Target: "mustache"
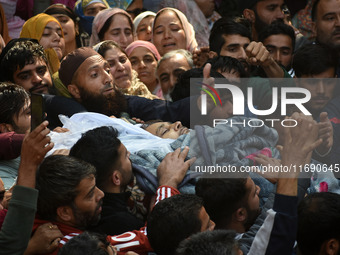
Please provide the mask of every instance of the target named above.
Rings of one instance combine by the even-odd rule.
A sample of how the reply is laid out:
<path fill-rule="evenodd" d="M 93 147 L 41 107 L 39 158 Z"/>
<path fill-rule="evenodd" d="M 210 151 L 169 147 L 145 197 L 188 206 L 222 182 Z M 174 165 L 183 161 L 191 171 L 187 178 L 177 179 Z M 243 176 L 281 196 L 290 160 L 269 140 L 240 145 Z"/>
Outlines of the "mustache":
<path fill-rule="evenodd" d="M 340 34 L 340 29 L 338 28 L 336 28 L 332 33 L 332 35 L 336 35 Z"/>
<path fill-rule="evenodd" d="M 35 91 L 38 87 L 43 88 L 44 87 L 48 87 L 48 85 L 46 84 L 38 84 L 40 85 L 36 85 L 29 89 L 29 91 L 30 93 Z"/>
<path fill-rule="evenodd" d="M 102 205 L 103 205 L 103 199 L 101 199 L 98 203 L 97 208 L 96 206 L 96 210 L 97 212 Z"/>

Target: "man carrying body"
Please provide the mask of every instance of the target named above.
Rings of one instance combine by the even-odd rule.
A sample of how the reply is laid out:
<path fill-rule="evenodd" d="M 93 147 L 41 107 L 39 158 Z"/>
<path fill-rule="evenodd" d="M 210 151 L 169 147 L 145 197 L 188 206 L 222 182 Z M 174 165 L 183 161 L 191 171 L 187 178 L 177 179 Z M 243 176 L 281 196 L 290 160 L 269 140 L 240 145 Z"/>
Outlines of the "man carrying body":
<path fill-rule="evenodd" d="M 128 202 L 131 192 L 126 191 L 127 185 L 133 181 L 133 170 L 131 162 L 129 158 L 130 153 L 117 137 L 119 133 L 113 128 L 104 126 L 89 131 L 84 134 L 71 149 L 70 155 L 83 160 L 95 166 L 96 170 L 96 185 L 104 192 L 105 196 L 103 200 L 103 209 L 99 223 L 95 228 L 96 231 L 102 232 L 108 235 L 120 234 L 127 231 L 139 229 L 145 224 L 141 220 L 128 211 Z"/>
<path fill-rule="evenodd" d="M 161 119 L 173 122 L 179 120 L 188 127 L 190 118 L 190 100 L 197 100 L 197 98 L 187 98 L 173 103 L 162 100 L 149 100 L 141 97 L 133 96 L 124 96 L 115 89 L 113 85 L 113 78 L 109 71 L 109 63 L 100 55 L 92 49 L 83 47 L 78 49 L 67 55 L 60 65 L 59 76 L 63 83 L 68 89 L 73 98 L 84 106 L 86 110 L 101 113 L 109 116 L 114 115 L 118 117 L 123 112 L 129 113 L 131 117 L 136 117 L 144 120 L 157 119 Z"/>
<path fill-rule="evenodd" d="M 71 238 L 99 221 L 102 208 L 102 200 L 104 196 L 103 192 L 96 187 L 95 168 L 91 165 L 81 160 L 69 156 L 55 155 L 46 158 L 40 167 L 37 176 L 37 188 L 39 191 L 38 206 L 37 204 L 39 218 L 35 222 L 35 227 L 49 221 L 58 226 L 64 237 L 60 244 L 60 248 Z M 158 167 L 158 173 L 159 187 L 156 193 L 157 195 L 156 204 L 162 199 L 179 193 L 176 186 L 181 182 L 192 160 L 184 161 L 188 153 L 188 148 L 185 148 L 181 153 L 179 149 L 172 153 L 169 153 Z M 146 236 L 146 229 L 145 227 L 137 231 L 126 232 L 118 236 L 107 237 L 108 241 L 113 245 L 115 245 L 118 251 L 126 252 L 132 250 L 140 254 L 147 254 L 151 248 Z"/>
<path fill-rule="evenodd" d="M 75 113 L 85 111 L 85 108 L 73 100 L 61 96 L 47 95 L 48 94 L 55 94 L 56 92 L 53 86 L 52 80 L 48 65 L 48 62 L 42 46 L 33 40 L 25 39 L 14 39 L 7 44 L 0 56 L 0 68 L 1 72 L 0 79 L 2 81 L 9 81 L 21 86 L 28 92 L 44 94 L 45 110 L 47 113 L 47 119 L 49 122 L 49 127 L 54 128 L 61 125 L 57 115 L 60 113 L 70 117 Z"/>

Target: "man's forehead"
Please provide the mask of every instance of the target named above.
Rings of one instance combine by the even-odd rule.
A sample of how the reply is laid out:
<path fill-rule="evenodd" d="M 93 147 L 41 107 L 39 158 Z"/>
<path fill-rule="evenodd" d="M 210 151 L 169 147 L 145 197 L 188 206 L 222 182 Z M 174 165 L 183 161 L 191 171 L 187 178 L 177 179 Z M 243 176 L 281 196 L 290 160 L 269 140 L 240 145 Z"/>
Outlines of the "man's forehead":
<path fill-rule="evenodd" d="M 158 70 L 162 70 L 162 72 L 166 70 L 170 72 L 175 69 L 182 67 L 190 67 L 190 66 L 187 60 L 184 56 L 180 54 L 177 54 L 161 62 L 159 67 Z"/>
<path fill-rule="evenodd" d="M 78 70 L 81 71 L 87 71 L 95 67 L 104 67 L 107 63 L 107 61 L 100 55 L 94 55 L 90 57 L 89 57 L 79 66 Z"/>
<path fill-rule="evenodd" d="M 245 44 L 250 43 L 250 41 L 248 37 L 245 37 L 239 34 L 224 34 L 223 36 L 225 41 L 225 45 L 234 44 L 238 44 L 242 45 Z"/>
<path fill-rule="evenodd" d="M 259 3 L 263 6 L 263 5 L 267 6 L 268 5 L 277 5 L 282 6 L 284 4 L 284 0 L 261 0 L 257 1 L 257 7 Z"/>
<path fill-rule="evenodd" d="M 18 65 L 17 71 L 23 71 L 35 69 L 37 67 L 42 66 L 46 66 L 47 68 L 47 64 L 46 62 L 43 58 L 39 57 L 35 57 L 31 59 L 27 61 L 26 61 L 25 65 L 21 70 L 19 66 Z"/>
<path fill-rule="evenodd" d="M 264 43 L 265 45 L 268 44 L 278 47 L 282 47 L 285 46 L 291 48 L 292 48 L 292 40 L 289 35 L 283 34 L 274 34 L 276 35 L 271 35 L 264 39 Z"/>
<path fill-rule="evenodd" d="M 316 15 L 324 15 L 325 13 L 334 12 L 339 12 L 340 6 L 340 0 L 320 0 L 316 8 Z"/>

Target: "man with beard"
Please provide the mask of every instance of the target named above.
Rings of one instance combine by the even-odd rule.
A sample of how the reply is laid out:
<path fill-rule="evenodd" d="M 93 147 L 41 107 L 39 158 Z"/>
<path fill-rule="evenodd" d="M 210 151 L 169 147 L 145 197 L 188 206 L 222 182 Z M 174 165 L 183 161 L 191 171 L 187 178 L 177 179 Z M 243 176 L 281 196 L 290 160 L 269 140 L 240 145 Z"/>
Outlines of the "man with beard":
<path fill-rule="evenodd" d="M 340 1 L 336 0 L 316 0 L 313 6 L 312 11 L 313 31 L 316 36 L 316 42 L 319 43 L 325 44 L 329 46 L 334 48 L 337 52 L 338 56 L 340 56 L 340 27 L 339 23 L 340 7 Z M 340 72 L 339 63 L 336 72 L 339 78 Z"/>
<path fill-rule="evenodd" d="M 313 44 L 302 46 L 295 54 L 293 64 L 294 71 L 297 78 L 304 78 L 302 79 L 297 79 L 296 85 L 309 90 L 311 94 L 311 99 L 305 104 L 308 111 L 310 111 L 315 119 L 318 118 L 321 112 L 326 105 L 334 96 L 337 82 L 336 75 L 336 69 L 338 61 L 336 53 L 330 48 L 325 45 Z M 308 78 L 315 78 L 313 79 L 306 79 Z"/>
<path fill-rule="evenodd" d="M 127 185 L 133 181 L 132 165 L 129 158 L 130 153 L 118 138 L 118 132 L 114 128 L 104 126 L 89 131 L 82 135 L 82 136 L 72 148 L 69 155 L 76 157 L 94 165 L 96 169 L 96 185 L 104 192 L 105 196 L 103 200 L 103 210 L 101 215 L 101 219 L 95 230 L 109 235 L 120 234 L 124 232 L 141 228 L 145 223 L 128 211 L 128 201 L 131 195 L 131 192 L 126 191 Z"/>
<path fill-rule="evenodd" d="M 173 103 L 163 100 L 150 100 L 143 97 L 122 95 L 114 86 L 109 64 L 102 56 L 90 48 L 82 47 L 68 54 L 62 62 L 59 72 L 59 76 L 64 85 L 67 87 L 72 97 L 84 106 L 86 110 L 119 117 L 122 112 L 126 112 L 132 117 L 136 117 L 144 120 L 157 119 L 161 119 L 174 122 L 179 120 L 189 127 L 190 113 L 190 97 Z"/>
<path fill-rule="evenodd" d="M 283 22 L 285 17 L 283 11 L 284 4 L 284 0 L 240 0 L 239 3 L 239 8 L 242 13 L 247 20 L 251 23 L 252 38 L 256 41 L 258 41 L 258 36 L 262 29 L 266 26 L 271 24 L 272 22 L 277 21 Z"/>
<path fill-rule="evenodd" d="M 196 185 L 196 194 L 203 199 L 205 207 L 212 220 L 216 223 L 216 229 L 232 229 L 241 234 L 246 232 L 254 223 L 260 213 L 259 200 L 259 195 L 260 189 L 249 176 L 245 176 L 244 178 L 222 179 L 201 178 Z"/>
<path fill-rule="evenodd" d="M 88 228 L 98 223 L 102 209 L 102 203 L 104 194 L 96 185 L 96 170 L 94 166 L 82 160 L 70 156 L 60 155 L 53 155 L 46 158 L 40 166 L 37 173 L 36 184 L 36 188 L 39 192 L 37 207 L 37 217 L 34 224 L 33 231 L 39 226 L 47 222 L 57 226 L 64 236 L 59 245 L 60 249 L 68 240 L 81 233 Z M 185 160 L 190 148 L 186 147 L 181 153 L 180 148 L 174 152 L 167 154 L 157 169 L 157 174 L 159 187 L 156 192 L 157 196 L 155 203 L 156 204 L 161 200 L 180 193 L 176 188 L 182 181 L 194 159 Z M 107 236 L 107 240 L 121 252 L 133 251 L 139 254 L 148 254 L 152 249 L 146 235 L 146 226 L 138 230 L 135 230 L 114 236 Z M 53 252 L 57 255 L 59 249 Z"/>
<path fill-rule="evenodd" d="M 45 110 L 47 113 L 47 119 L 49 122 L 49 127 L 54 128 L 61 125 L 57 114 L 61 113 L 70 117 L 75 113 L 85 111 L 84 107 L 75 101 L 62 96 L 48 95 L 46 94 L 54 94 L 58 93 L 54 89 L 47 59 L 43 48 L 36 40 L 32 39 L 21 38 L 11 40 L 2 51 L 0 57 L 0 80 L 12 82 L 24 88 L 27 92 L 34 93 L 45 94 L 44 99 Z"/>

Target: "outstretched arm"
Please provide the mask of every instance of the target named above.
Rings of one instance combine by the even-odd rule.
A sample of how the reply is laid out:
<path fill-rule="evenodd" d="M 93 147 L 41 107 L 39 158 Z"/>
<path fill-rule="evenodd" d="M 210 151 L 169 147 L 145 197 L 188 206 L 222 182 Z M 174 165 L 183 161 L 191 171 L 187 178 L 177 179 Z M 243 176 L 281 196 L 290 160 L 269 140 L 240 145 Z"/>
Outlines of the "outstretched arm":
<path fill-rule="evenodd" d="M 34 219 L 36 211 L 36 206 L 38 195 L 38 191 L 34 189 L 35 187 L 35 180 L 36 170 L 46 154 L 53 146 L 48 135 L 50 129 L 46 129 L 49 122 L 45 121 L 29 134 L 25 138 L 22 145 L 21 156 L 21 161 L 18 174 L 18 180 L 17 184 L 14 188 L 12 198 L 9 204 L 9 209 L 2 227 L 0 234 L 0 245 L 2 254 L 23 254 L 30 239 Z"/>

